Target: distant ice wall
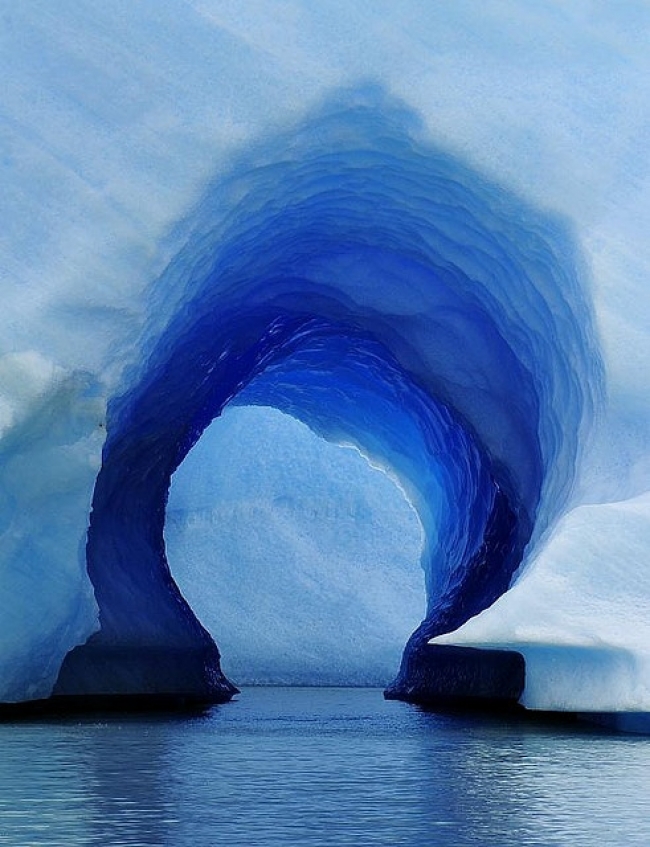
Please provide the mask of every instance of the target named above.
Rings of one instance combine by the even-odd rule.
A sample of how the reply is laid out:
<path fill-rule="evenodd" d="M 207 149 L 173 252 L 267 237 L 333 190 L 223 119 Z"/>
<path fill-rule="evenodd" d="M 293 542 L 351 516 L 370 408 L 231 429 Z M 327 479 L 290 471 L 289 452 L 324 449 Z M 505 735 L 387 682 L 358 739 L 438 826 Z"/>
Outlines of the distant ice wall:
<path fill-rule="evenodd" d="M 189 604 L 219 644 L 225 673 L 237 683 L 338 684 L 386 684 L 393 678 L 406 640 L 425 614 L 424 575 L 420 566 L 422 531 L 415 512 L 389 476 L 369 466 L 356 450 L 326 443 L 294 419 L 270 408 L 231 407 L 209 427 L 172 478 L 165 530 L 167 554 L 174 577 Z"/>

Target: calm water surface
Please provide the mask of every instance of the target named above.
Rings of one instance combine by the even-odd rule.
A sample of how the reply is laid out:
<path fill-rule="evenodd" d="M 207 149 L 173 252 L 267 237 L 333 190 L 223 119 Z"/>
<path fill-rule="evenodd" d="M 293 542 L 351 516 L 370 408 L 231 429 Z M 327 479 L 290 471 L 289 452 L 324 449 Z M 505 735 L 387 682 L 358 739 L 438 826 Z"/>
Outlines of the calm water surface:
<path fill-rule="evenodd" d="M 198 717 L 114 717 L 0 724 L 0 845 L 103 845 L 198 847 L 218 845 L 320 845 L 432 845 L 502 847 L 518 845 L 644 845 L 650 845 L 650 739 L 579 729 L 549 728 L 495 720 L 435 716 L 401 703 L 385 702 L 377 689 L 246 689 L 237 701 Z"/>

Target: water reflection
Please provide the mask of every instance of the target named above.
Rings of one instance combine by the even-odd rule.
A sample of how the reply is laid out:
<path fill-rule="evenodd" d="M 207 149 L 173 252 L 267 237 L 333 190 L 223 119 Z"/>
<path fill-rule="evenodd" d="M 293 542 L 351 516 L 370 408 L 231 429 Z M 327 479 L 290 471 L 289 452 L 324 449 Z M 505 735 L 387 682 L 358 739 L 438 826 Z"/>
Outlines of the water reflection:
<path fill-rule="evenodd" d="M 157 720 L 121 720 L 110 718 L 105 720 L 33 722 L 0 726 L 0 736 L 3 752 L 0 774 L 0 844 L 23 845 L 141 845 L 167 844 L 169 830 L 175 819 L 176 800 L 165 785 L 167 738 L 173 724 Z"/>
<path fill-rule="evenodd" d="M 167 837 L 178 821 L 178 798 L 168 790 L 167 784 L 169 737 L 174 732 L 174 720 L 154 718 L 150 721 L 141 719 L 125 722 L 109 722 L 92 728 L 84 738 L 83 764 L 86 780 L 88 844 L 104 847 L 109 844 L 130 845 L 162 845 L 171 840 Z"/>
<path fill-rule="evenodd" d="M 650 844 L 650 806 L 644 788 L 650 760 L 650 739 L 487 720 L 439 717 L 396 702 L 385 703 L 379 691 L 332 689 L 256 689 L 205 717 L 176 719 L 168 717 L 70 721 L 0 725 L 0 845 L 120 845 L 144 847 L 213 847 L 217 842 L 232 845 L 355 845 L 438 845 L 504 847 L 516 845 Z"/>

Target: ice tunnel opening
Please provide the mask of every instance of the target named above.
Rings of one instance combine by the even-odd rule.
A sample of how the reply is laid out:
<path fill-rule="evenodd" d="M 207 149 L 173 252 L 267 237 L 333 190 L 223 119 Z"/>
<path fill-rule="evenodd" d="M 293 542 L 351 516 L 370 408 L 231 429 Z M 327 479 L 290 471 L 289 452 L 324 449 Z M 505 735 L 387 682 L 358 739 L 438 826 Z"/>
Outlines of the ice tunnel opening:
<path fill-rule="evenodd" d="M 171 477 L 210 425 L 229 406 L 271 406 L 299 420 L 328 442 L 352 444 L 372 461 L 392 470 L 419 515 L 425 536 L 421 560 L 425 577 L 427 605 L 423 621 L 408 641 L 406 650 L 476 614 L 507 588 L 513 569 L 520 561 L 523 522 L 516 517 L 508 495 L 496 479 L 489 458 L 454 411 L 424 389 L 380 341 L 362 327 L 276 304 L 225 316 L 220 327 L 210 312 L 177 342 L 172 356 L 163 344 L 164 361 L 151 363 L 149 374 L 136 391 L 115 399 L 110 411 L 108 436 L 96 485 L 88 537 L 87 560 L 99 608 L 101 629 L 65 660 L 56 692 L 102 687 L 115 691 L 164 687 L 188 696 L 228 697 L 234 688 L 221 671 L 219 649 L 178 587 L 168 563 L 164 532 Z M 227 595 L 229 586 L 223 581 L 218 589 Z"/>
<path fill-rule="evenodd" d="M 237 684 L 385 685 L 394 678 L 407 639 L 425 615 L 425 585 L 421 564 L 423 531 L 416 512 L 395 479 L 371 463 L 355 448 L 327 442 L 293 417 L 267 406 L 228 407 L 209 425 L 172 477 L 165 524 L 166 556 L 176 584 L 198 618 L 219 644 L 223 671 Z"/>

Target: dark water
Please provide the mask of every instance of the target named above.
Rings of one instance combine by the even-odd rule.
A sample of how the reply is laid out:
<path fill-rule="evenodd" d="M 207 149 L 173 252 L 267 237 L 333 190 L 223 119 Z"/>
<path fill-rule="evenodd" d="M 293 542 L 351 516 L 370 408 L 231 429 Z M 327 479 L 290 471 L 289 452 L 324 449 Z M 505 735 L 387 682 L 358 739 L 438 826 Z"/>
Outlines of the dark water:
<path fill-rule="evenodd" d="M 0 725 L 0 845 L 127 845 L 131 846 L 296 845 L 455 845 L 573 845 L 650 845 L 650 739 L 579 729 L 541 727 L 495 720 L 434 716 L 401 703 L 385 702 L 377 689 L 246 689 L 240 699 L 200 717 L 113 717 Z"/>

